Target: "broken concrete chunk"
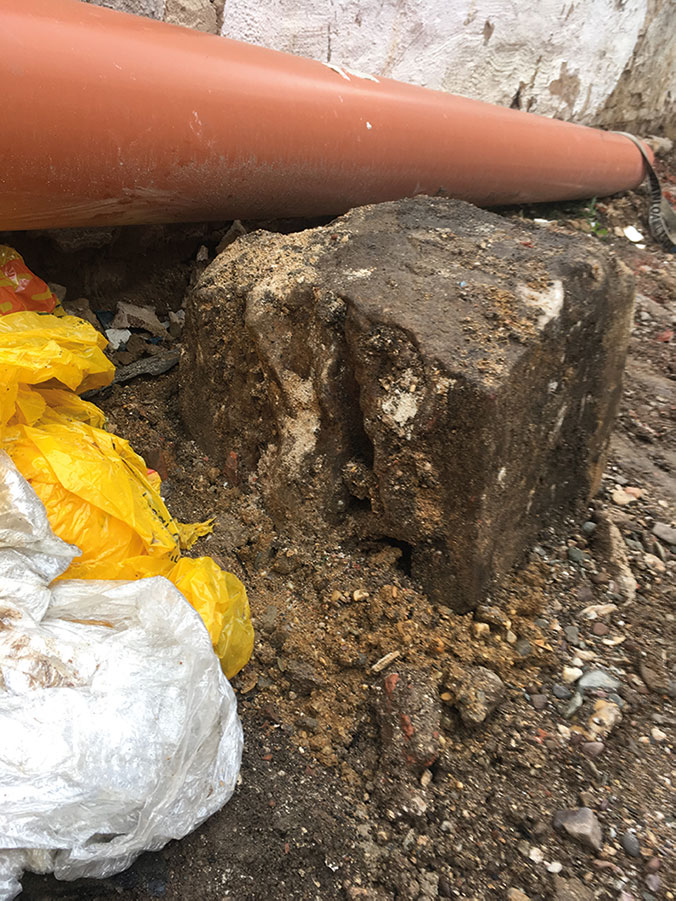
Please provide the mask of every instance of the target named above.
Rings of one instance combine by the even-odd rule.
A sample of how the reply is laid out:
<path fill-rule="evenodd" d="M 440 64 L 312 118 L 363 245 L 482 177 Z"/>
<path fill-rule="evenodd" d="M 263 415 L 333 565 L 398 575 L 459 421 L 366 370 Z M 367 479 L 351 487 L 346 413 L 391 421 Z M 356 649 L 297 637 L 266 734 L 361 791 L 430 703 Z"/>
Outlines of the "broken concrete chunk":
<path fill-rule="evenodd" d="M 143 329 L 156 337 L 167 338 L 167 331 L 161 323 L 152 307 L 144 307 L 124 302 L 119 302 L 116 315 L 111 325 L 112 329 L 127 329 L 136 328 Z"/>
<path fill-rule="evenodd" d="M 123 328 L 110 328 L 105 331 L 106 337 L 112 350 L 118 350 L 126 345 L 131 336 L 131 332 L 127 329 Z"/>
<path fill-rule="evenodd" d="M 527 225 L 445 198 L 415 198 L 356 209 L 327 226 L 290 235 L 258 232 L 241 237 L 207 268 L 187 304 L 181 404 L 186 426 L 213 459 L 236 452 L 243 472 L 255 473 L 271 512 L 279 521 L 291 516 L 313 529 L 339 524 L 344 532 L 391 539 L 410 547 L 412 571 L 434 601 L 464 611 L 482 601 L 491 582 L 518 562 L 538 528 L 571 511 L 597 489 L 617 404 L 632 317 L 633 286 L 630 274 L 596 242 Z"/>

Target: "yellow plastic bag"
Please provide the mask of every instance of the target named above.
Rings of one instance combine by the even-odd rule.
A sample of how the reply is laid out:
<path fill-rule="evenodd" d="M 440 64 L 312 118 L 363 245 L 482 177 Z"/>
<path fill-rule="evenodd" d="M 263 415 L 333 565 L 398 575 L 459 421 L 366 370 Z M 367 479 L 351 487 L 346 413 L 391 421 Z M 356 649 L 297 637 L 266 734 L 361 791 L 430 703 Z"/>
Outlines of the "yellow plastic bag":
<path fill-rule="evenodd" d="M 102 429 L 105 417 L 97 407 L 72 393 L 109 383 L 115 371 L 101 350 L 106 340 L 89 324 L 74 317 L 16 313 L 0 318 L 0 434 L 4 448 L 45 505 L 51 527 L 60 538 L 82 550 L 62 578 L 107 579 L 135 579 L 159 574 L 171 579 L 202 617 L 227 676 L 232 676 L 248 662 L 253 648 L 253 634 L 245 588 L 235 576 L 221 570 L 211 558 L 183 558 L 180 553 L 212 529 L 211 522 L 182 524 L 173 519 L 161 497 L 159 475 L 149 472 L 143 459 L 133 451 L 128 442 Z"/>
<path fill-rule="evenodd" d="M 103 352 L 107 341 L 90 323 L 73 316 L 60 317 L 32 312 L 19 312 L 0 317 L 0 369 L 7 368 L 15 372 L 17 382 L 29 385 L 35 385 L 53 380 L 74 391 L 83 392 L 105 386 L 111 382 L 114 376 L 114 366 Z"/>

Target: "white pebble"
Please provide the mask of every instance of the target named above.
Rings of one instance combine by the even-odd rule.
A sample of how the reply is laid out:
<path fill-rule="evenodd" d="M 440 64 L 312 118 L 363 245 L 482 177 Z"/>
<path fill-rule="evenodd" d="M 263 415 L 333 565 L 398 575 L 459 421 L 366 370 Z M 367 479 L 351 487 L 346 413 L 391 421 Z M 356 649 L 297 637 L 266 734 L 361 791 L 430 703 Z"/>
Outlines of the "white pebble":
<path fill-rule="evenodd" d="M 570 684 L 578 680 L 582 676 L 583 672 L 581 668 L 573 666 L 564 666 L 562 672 L 563 682 Z"/>
<path fill-rule="evenodd" d="M 633 243 L 637 243 L 643 241 L 643 235 L 633 226 L 628 226 L 623 229 L 624 236 Z"/>
<path fill-rule="evenodd" d="M 529 859 L 537 864 L 541 863 L 544 859 L 543 853 L 540 849 L 536 847 L 532 847 L 529 852 Z"/>

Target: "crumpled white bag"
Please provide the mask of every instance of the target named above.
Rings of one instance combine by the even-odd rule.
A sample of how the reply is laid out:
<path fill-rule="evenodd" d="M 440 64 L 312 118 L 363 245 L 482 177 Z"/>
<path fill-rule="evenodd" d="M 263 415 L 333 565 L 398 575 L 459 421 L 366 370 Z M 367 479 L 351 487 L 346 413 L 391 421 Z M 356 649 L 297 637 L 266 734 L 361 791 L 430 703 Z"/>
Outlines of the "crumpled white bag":
<path fill-rule="evenodd" d="M 74 581 L 49 582 L 64 572 L 78 551 L 52 535 L 43 505 L 4 452 L 0 452 L 0 901 L 17 896 L 23 871 L 52 872 L 59 878 L 105 877 L 125 869 L 143 850 L 156 850 L 191 831 L 228 801 L 237 782 L 242 752 L 242 734 L 234 694 L 221 669 L 199 615 L 168 580 L 159 577 L 130 582 Z"/>

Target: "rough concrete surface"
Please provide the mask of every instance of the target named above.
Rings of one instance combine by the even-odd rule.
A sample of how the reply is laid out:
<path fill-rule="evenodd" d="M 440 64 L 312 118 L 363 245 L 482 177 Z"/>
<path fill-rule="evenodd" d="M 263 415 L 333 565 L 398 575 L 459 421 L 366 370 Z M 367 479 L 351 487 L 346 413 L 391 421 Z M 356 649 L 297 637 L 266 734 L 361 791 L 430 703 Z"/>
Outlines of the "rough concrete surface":
<path fill-rule="evenodd" d="M 83 0 L 86 2 L 129 13 L 164 20 L 168 23 L 196 29 L 214 34 L 218 33 L 222 27 L 224 0 Z"/>
<path fill-rule="evenodd" d="M 265 0 L 256 4 L 248 0 L 228 0 L 222 34 L 335 64 L 480 99 L 586 123 L 592 122 L 631 58 L 647 12 L 647 0 L 587 0 L 583 3 L 561 3 L 557 0 L 526 0 L 517 4 L 496 0 L 390 0 L 375 5 L 355 0 L 338 0 L 330 4 L 317 4 L 311 0 Z M 665 75 L 664 87 L 673 76 Z"/>
<path fill-rule="evenodd" d="M 521 558 L 533 534 L 544 522 L 571 511 L 597 489 L 619 396 L 633 305 L 633 281 L 614 258 L 588 239 L 558 235 L 445 198 L 418 198 L 357 209 L 325 227 L 288 236 L 259 232 L 238 240 L 207 269 L 187 304 L 182 405 L 186 426 L 211 456 L 223 463 L 234 454 L 241 478 L 255 477 L 277 522 L 291 517 L 305 529 L 340 524 L 350 532 L 398 541 L 431 598 L 456 609 L 469 609 L 481 601 L 492 581 Z"/>
<path fill-rule="evenodd" d="M 226 0 L 201 0 L 85 0 L 102 5 L 305 56 L 333 64 L 567 120 L 676 135 L 676 44 L 672 38 L 676 25 L 676 7 L 671 0 L 587 0 L 583 3 L 561 3 L 557 0 L 533 0 L 507 4 L 500 0 L 393 0 L 370 4 L 359 0 L 337 0 L 327 5 L 308 0 Z"/>

